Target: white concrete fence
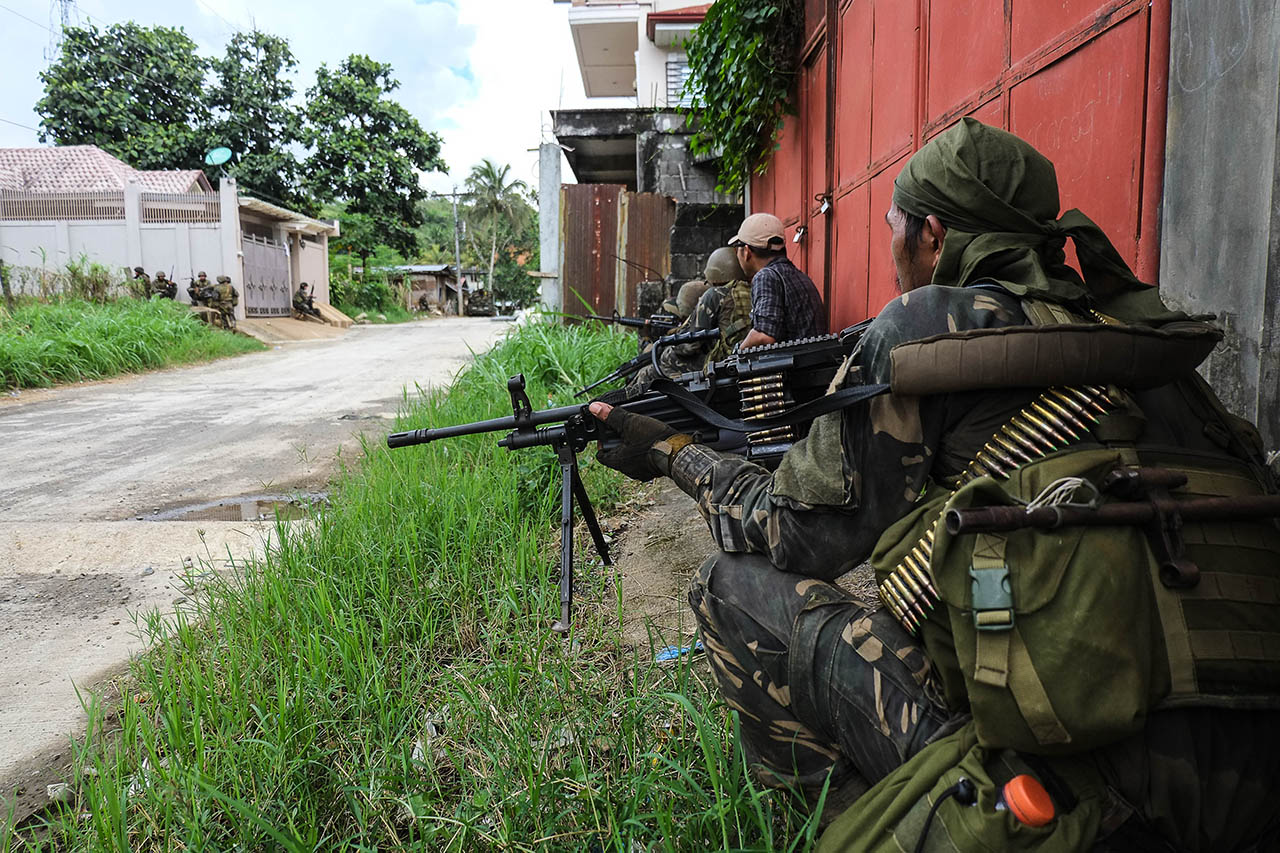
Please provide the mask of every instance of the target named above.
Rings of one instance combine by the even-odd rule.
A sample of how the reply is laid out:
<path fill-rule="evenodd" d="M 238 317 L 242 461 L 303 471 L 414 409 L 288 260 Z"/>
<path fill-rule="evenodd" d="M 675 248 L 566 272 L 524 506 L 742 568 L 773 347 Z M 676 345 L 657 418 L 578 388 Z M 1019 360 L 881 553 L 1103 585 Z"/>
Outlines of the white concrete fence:
<path fill-rule="evenodd" d="M 0 191 L 0 259 L 10 268 L 11 287 L 32 290 L 81 259 L 107 266 L 115 275 L 131 279 L 134 266 L 142 266 L 150 276 L 161 270 L 179 282 L 178 298 L 186 303 L 185 281 L 203 269 L 211 281 L 225 273 L 243 296 L 236 313 L 243 318 L 245 309 L 239 204 L 234 179 L 223 179 L 218 192 L 169 194 L 145 191 L 134 181 L 121 192 L 35 193 Z"/>

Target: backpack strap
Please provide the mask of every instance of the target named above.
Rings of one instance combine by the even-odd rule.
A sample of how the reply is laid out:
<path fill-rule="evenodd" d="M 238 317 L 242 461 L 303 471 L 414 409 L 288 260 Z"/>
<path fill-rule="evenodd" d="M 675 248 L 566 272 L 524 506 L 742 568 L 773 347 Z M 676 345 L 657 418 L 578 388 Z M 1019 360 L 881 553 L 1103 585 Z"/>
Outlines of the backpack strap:
<path fill-rule="evenodd" d="M 1009 570 L 1005 557 L 1006 538 L 998 533 L 977 534 L 972 559 L 972 611 L 976 629 L 975 666 L 974 679 L 978 683 L 1010 691 L 1021 714 L 1039 743 L 1046 746 L 1070 743 L 1071 738 L 1054 709 L 1014 620 L 1014 604 L 1009 584 Z"/>

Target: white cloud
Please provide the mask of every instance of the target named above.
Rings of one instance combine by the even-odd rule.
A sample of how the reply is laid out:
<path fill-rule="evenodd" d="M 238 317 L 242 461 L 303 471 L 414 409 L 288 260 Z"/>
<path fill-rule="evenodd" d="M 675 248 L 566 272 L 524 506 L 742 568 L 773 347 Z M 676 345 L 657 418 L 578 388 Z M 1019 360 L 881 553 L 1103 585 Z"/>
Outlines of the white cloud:
<path fill-rule="evenodd" d="M 320 62 L 335 65 L 355 51 L 391 64 L 401 85 L 395 96 L 429 129 L 441 134 L 450 175 L 428 175 L 423 183 L 438 191 L 464 180 L 472 165 L 485 158 L 512 165 L 513 175 L 536 186 L 537 154 L 527 150 L 551 138 L 548 110 L 586 105 L 567 22 L 567 6 L 547 0 L 464 0 L 415 3 L 410 0 L 364 0 L 358 3 L 318 0 L 308 4 L 238 0 L 78 0 L 81 17 L 101 24 L 131 19 L 146 25 L 183 26 L 206 54 L 220 53 L 231 32 L 251 26 L 287 38 L 300 65 L 296 85 L 300 95 L 310 85 Z M 39 119 L 32 109 L 43 92 L 37 74 L 45 65 L 43 50 L 51 39 L 50 33 L 0 8 L 0 117 L 36 128 Z M 5 0 L 4 4 L 41 23 L 49 22 L 49 0 Z M 0 146 L 38 145 L 35 132 L 0 122 Z M 573 180 L 566 166 L 563 179 Z M 595 105 L 617 105 L 613 100 Z"/>

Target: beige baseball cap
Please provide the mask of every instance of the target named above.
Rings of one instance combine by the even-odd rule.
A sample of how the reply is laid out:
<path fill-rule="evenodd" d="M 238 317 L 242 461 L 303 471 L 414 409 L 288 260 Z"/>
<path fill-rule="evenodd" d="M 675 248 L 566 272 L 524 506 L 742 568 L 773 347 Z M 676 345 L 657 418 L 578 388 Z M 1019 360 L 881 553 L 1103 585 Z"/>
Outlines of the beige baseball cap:
<path fill-rule="evenodd" d="M 772 214 L 764 213 L 757 213 L 749 216 L 744 220 L 735 237 L 728 242 L 730 246 L 746 245 L 761 249 L 780 248 L 785 244 L 784 229 L 781 220 Z"/>

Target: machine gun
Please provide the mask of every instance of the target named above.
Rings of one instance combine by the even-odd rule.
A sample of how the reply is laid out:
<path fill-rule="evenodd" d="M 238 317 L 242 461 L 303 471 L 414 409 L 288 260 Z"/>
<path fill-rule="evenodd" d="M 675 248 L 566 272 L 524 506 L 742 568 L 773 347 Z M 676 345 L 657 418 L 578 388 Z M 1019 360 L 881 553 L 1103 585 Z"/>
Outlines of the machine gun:
<path fill-rule="evenodd" d="M 593 319 L 604 323 L 642 330 L 641 335 L 645 337 L 656 337 L 669 333 L 680 325 L 680 319 L 674 315 L 666 312 L 657 312 L 648 318 L 623 316 L 616 310 L 609 316 L 590 314 L 585 315 L 587 319 Z"/>
<path fill-rule="evenodd" d="M 697 442 L 725 452 L 738 453 L 772 468 L 817 415 L 843 408 L 886 390 L 887 386 L 849 385 L 827 394 L 828 388 L 867 325 L 863 323 L 832 335 L 758 347 L 742 351 L 700 373 L 686 374 L 675 380 L 658 379 L 647 393 L 613 402 L 616 407 L 662 420 L 677 430 L 694 436 Z M 389 448 L 401 448 L 459 436 L 509 431 L 497 444 L 510 450 L 547 446 L 555 448 L 561 471 L 560 617 L 551 630 L 564 634 L 569 633 L 573 586 L 573 522 L 575 501 L 579 506 L 596 550 L 605 565 L 612 565 L 604 536 L 580 477 L 577 456 L 592 441 L 599 441 L 602 451 L 617 446 L 620 438 L 589 412 L 587 403 L 533 411 L 522 373 L 507 380 L 513 415 L 467 424 L 394 433 L 386 437 Z"/>
<path fill-rule="evenodd" d="M 719 329 L 704 329 L 667 335 L 657 339 L 650 349 L 623 363 L 611 373 L 578 391 L 574 396 L 582 396 L 601 385 L 619 379 L 628 379 L 633 376 L 647 363 L 651 363 L 662 374 L 657 362 L 662 350 L 669 346 L 714 340 L 720 337 Z"/>

